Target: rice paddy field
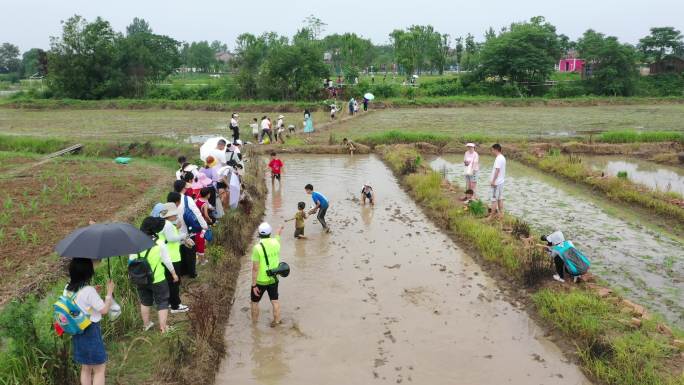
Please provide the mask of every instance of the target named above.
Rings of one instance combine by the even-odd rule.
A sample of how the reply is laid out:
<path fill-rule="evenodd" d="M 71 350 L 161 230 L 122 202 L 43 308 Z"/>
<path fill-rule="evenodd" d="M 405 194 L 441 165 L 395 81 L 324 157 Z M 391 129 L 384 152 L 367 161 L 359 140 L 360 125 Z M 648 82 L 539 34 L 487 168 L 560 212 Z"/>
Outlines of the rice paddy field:
<path fill-rule="evenodd" d="M 473 134 L 513 139 L 552 138 L 564 138 L 583 134 L 582 131 L 598 130 L 607 131 L 637 130 L 642 131 L 677 131 L 684 132 L 684 105 L 679 104 L 653 105 L 565 107 L 476 107 L 425 109 L 401 109 L 376 111 L 363 118 L 349 121 L 335 127 L 335 135 L 340 136 L 358 138 L 388 130 L 412 130 L 437 134 L 460 136 Z"/>
<path fill-rule="evenodd" d="M 181 142 L 193 142 L 193 137 L 201 135 L 229 135 L 228 125 L 231 114 L 223 112 L 202 111 L 162 110 L 36 110 L 0 109 L 0 133 L 16 135 L 31 136 L 66 137 L 81 141 L 88 140 L 134 141 L 166 139 Z M 269 112 L 250 112 L 240 114 L 241 135 L 245 138 L 249 138 L 251 133 L 249 126 L 253 118 L 260 118 L 265 115 L 271 118 L 274 125 L 279 113 Z M 284 113 L 286 126 L 292 124 L 301 130 L 303 122 L 303 112 L 301 113 Z M 329 121 L 328 112 L 313 112 L 314 125 Z"/>

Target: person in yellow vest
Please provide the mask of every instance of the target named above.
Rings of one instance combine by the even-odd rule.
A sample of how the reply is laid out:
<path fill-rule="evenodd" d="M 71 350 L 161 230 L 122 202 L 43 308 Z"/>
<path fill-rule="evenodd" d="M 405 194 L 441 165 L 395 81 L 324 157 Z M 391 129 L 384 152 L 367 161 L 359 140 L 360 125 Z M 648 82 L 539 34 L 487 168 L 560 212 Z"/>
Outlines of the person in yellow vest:
<path fill-rule="evenodd" d="M 163 240 L 159 239 L 159 233 L 163 230 L 166 220 L 161 217 L 145 217 L 139 229 L 155 241 L 155 245 L 149 251 L 144 251 L 139 254 L 133 254 L 128 257 L 132 260 L 139 258 L 146 258 L 152 271 L 152 284 L 137 285 L 138 296 L 141 303 L 140 309 L 145 331 L 149 330 L 155 325 L 150 319 L 150 308 L 155 305 L 158 312 L 159 327 L 162 334 L 168 330 L 167 322 L 169 303 L 169 287 L 166 281 L 164 265 L 170 271 L 174 282 L 179 280 L 169 256 L 168 248 Z"/>
<path fill-rule="evenodd" d="M 176 223 L 178 218 L 178 210 L 175 203 L 166 203 L 162 205 L 159 216 L 165 219 L 165 224 L 163 230 L 159 234 L 159 238 L 166 244 L 171 262 L 177 275 L 181 276 L 182 266 L 180 248 L 181 244 L 186 244 L 190 238 L 186 233 L 182 233 Z M 172 271 L 165 267 L 165 277 L 169 287 L 169 305 L 171 314 L 178 313 L 187 312 L 189 307 L 181 303 L 180 292 L 181 281 L 173 279 Z"/>
<path fill-rule="evenodd" d="M 273 320 L 270 327 L 274 327 L 281 323 L 279 298 L 278 293 L 278 281 L 277 277 L 268 275 L 267 271 L 277 267 L 280 262 L 280 236 L 284 228 L 283 226 L 280 227 L 275 237 L 271 238 L 272 228 L 268 223 L 265 222 L 259 225 L 258 229 L 260 241 L 254 245 L 252 255 L 252 283 L 250 292 L 251 300 L 251 314 L 253 323 L 258 322 L 259 312 L 259 303 L 264 293 L 267 292 L 273 308 Z"/>

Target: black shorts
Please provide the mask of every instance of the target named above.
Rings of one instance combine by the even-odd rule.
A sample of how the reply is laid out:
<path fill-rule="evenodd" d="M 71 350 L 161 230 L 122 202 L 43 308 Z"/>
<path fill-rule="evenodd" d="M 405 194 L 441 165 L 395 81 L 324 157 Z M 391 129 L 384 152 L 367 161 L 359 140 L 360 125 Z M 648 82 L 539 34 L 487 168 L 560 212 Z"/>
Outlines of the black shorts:
<path fill-rule="evenodd" d="M 253 288 L 250 288 L 250 294 L 252 302 L 256 303 L 260 302 L 260 301 L 263 296 L 264 292 L 267 292 L 270 300 L 273 301 L 278 300 L 278 282 L 276 281 L 275 283 L 268 285 L 263 285 L 257 284 L 257 288 L 259 289 L 259 296 L 255 295 Z"/>
<path fill-rule="evenodd" d="M 142 305 L 150 307 L 154 304 L 158 310 L 163 310 L 169 308 L 169 295 L 170 295 L 168 283 L 165 280 L 154 284 L 140 285 L 137 288 L 139 299 Z"/>
<path fill-rule="evenodd" d="M 282 179 L 281 178 L 281 174 L 280 173 L 274 174 L 276 173 L 272 174 L 272 177 L 278 180 Z"/>
<path fill-rule="evenodd" d="M 304 236 L 304 227 L 300 228 L 295 228 L 294 237 L 297 238 L 300 236 Z"/>

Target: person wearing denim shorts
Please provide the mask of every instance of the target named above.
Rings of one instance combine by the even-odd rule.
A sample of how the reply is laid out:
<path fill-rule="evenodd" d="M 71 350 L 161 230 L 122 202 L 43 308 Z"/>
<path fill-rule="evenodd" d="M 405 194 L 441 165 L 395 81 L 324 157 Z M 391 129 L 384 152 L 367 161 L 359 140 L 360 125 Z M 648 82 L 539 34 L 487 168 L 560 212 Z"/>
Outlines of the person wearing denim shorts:
<path fill-rule="evenodd" d="M 500 218 L 503 218 L 504 213 L 503 204 L 503 192 L 506 169 L 506 160 L 502 153 L 502 149 L 500 144 L 496 143 L 491 148 L 495 158 L 490 181 L 490 187 L 491 215 L 496 215 Z"/>

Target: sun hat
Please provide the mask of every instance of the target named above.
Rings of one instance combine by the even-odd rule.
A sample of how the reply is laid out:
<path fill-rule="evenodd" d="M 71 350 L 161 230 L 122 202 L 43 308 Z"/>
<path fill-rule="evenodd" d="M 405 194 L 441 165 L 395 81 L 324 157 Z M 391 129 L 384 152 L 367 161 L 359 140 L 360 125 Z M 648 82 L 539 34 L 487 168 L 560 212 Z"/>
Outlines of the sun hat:
<path fill-rule="evenodd" d="M 165 203 L 160 211 L 159 216 L 163 218 L 166 218 L 178 215 L 178 211 L 177 207 L 175 203 L 169 202 L 171 203 Z"/>
<path fill-rule="evenodd" d="M 266 222 L 264 222 L 259 225 L 258 230 L 259 234 L 264 236 L 266 235 L 270 235 L 272 232 L 272 227 Z"/>
<path fill-rule="evenodd" d="M 473 143 L 468 143 L 467 142 L 466 147 L 475 147 L 477 146 Z"/>
<path fill-rule="evenodd" d="M 197 170 L 198 168 L 197 166 L 193 164 L 189 164 L 182 170 L 185 172 L 193 172 Z"/>

